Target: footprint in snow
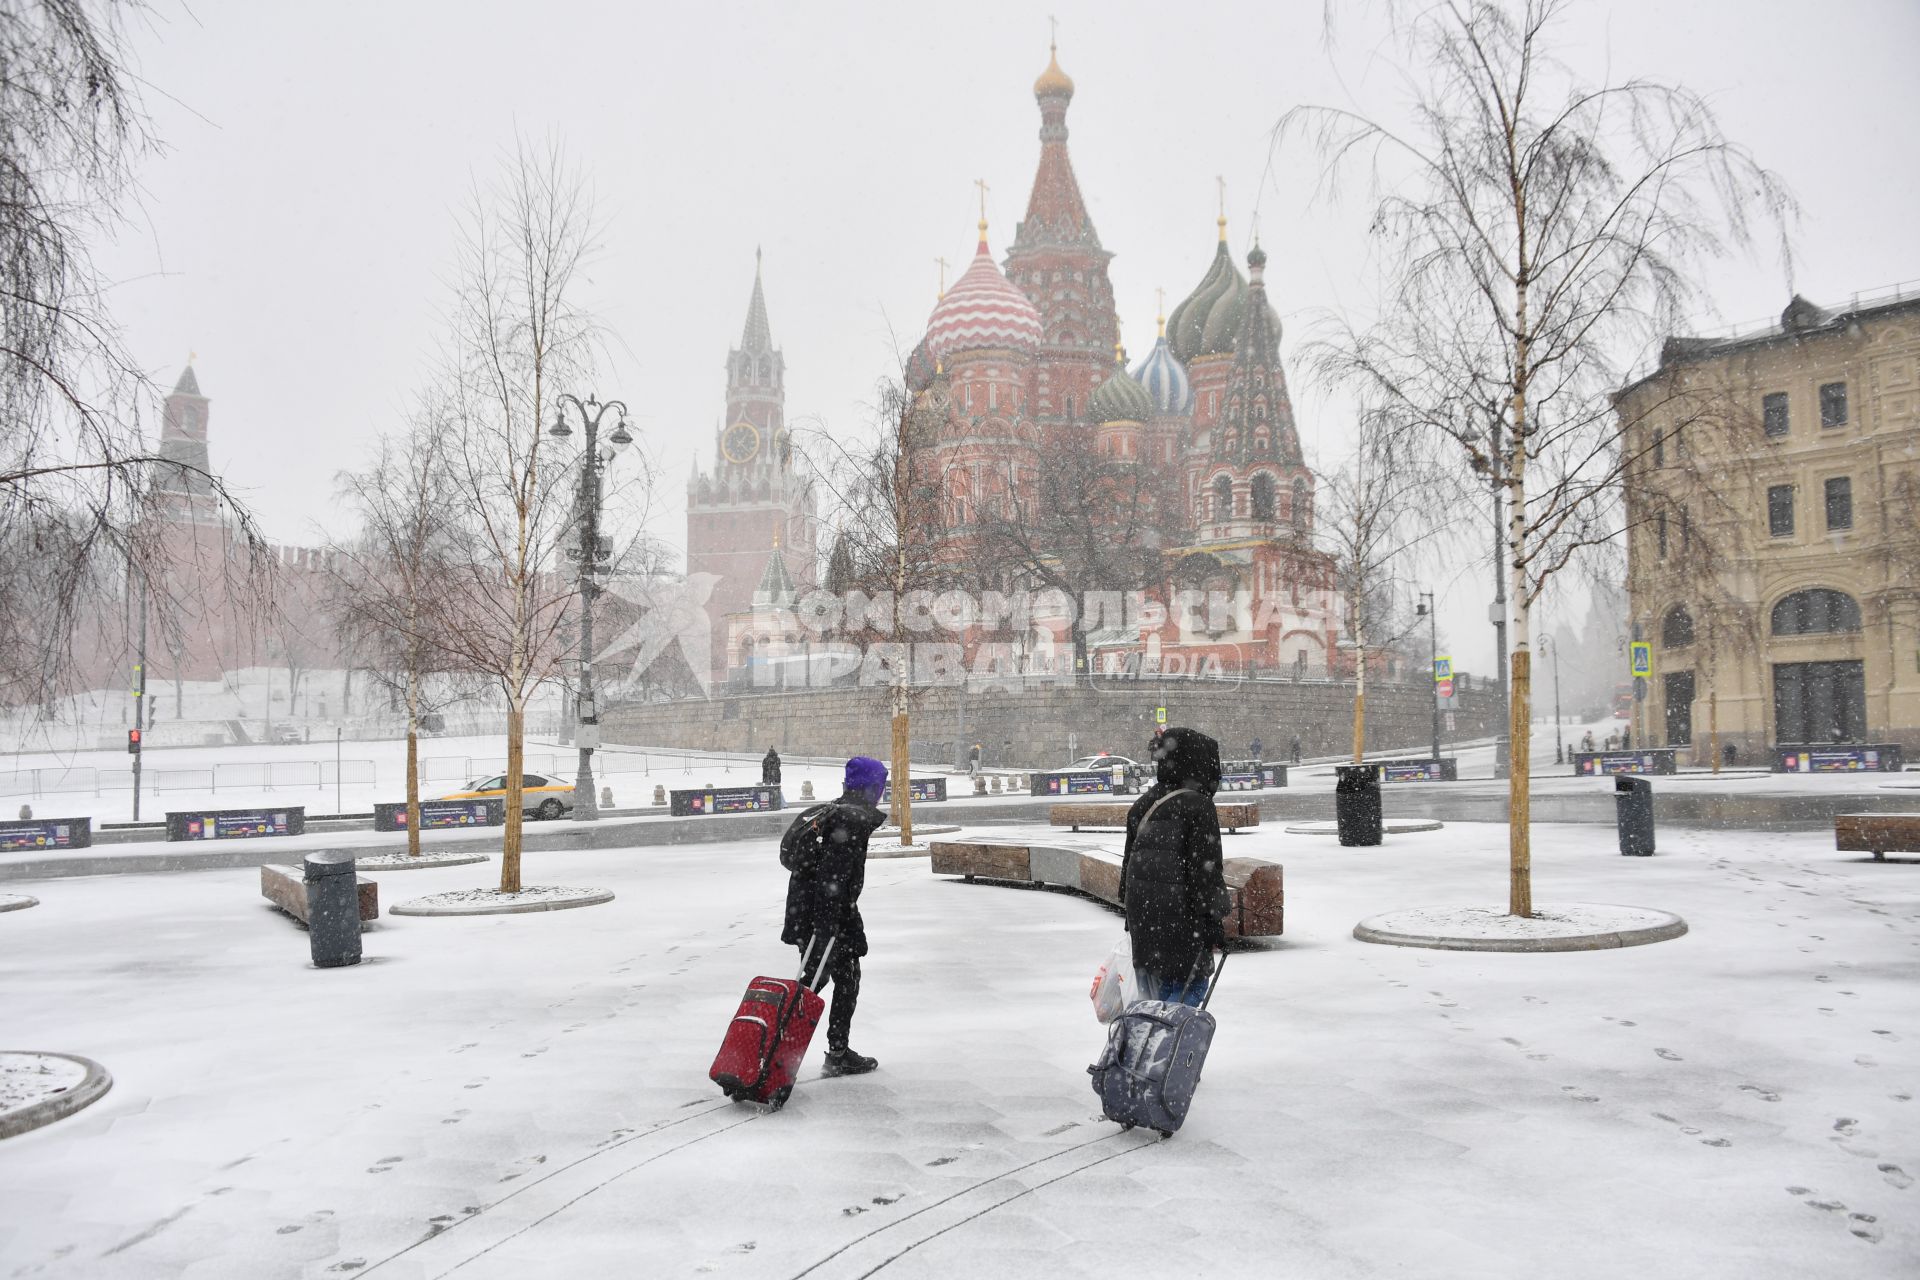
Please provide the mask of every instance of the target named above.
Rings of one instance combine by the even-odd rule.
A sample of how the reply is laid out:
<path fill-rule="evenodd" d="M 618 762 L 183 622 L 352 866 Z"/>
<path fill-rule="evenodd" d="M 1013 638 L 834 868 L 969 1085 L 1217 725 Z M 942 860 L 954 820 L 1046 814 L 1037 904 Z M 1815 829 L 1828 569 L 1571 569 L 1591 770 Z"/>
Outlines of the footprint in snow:
<path fill-rule="evenodd" d="M 943 1156 L 928 1162 L 926 1167 L 937 1167 L 946 1165 L 957 1161 L 959 1156 Z"/>
<path fill-rule="evenodd" d="M 1898 1042 L 1901 1038 L 1889 1030 L 1875 1029 L 1872 1033 L 1891 1042 Z"/>
<path fill-rule="evenodd" d="M 1877 1224 L 1877 1219 L 1873 1214 L 1857 1213 L 1850 1213 L 1848 1227 L 1851 1234 L 1870 1243 L 1879 1243 L 1883 1237 L 1883 1231 Z"/>
<path fill-rule="evenodd" d="M 905 1198 L 906 1193 L 902 1192 L 891 1196 L 877 1196 L 872 1199 L 872 1204 L 881 1206 L 885 1206 L 893 1204 Z"/>
<path fill-rule="evenodd" d="M 1906 1173 L 1900 1166 L 1890 1163 L 1882 1163 L 1877 1166 L 1878 1171 L 1883 1175 L 1884 1180 L 1896 1188 L 1904 1190 L 1912 1186 L 1914 1182 L 1914 1178 Z"/>
<path fill-rule="evenodd" d="M 1684 1059 L 1679 1055 L 1665 1048 L 1655 1048 L 1656 1055 L 1665 1060 L 1672 1061 L 1683 1061 Z"/>
<path fill-rule="evenodd" d="M 1598 1102 L 1600 1099 L 1595 1095 L 1579 1092 L 1577 1086 L 1568 1085 L 1561 1087 L 1563 1091 L 1568 1093 L 1570 1098 L 1577 1101 L 1592 1103 Z"/>
<path fill-rule="evenodd" d="M 1777 1102 L 1781 1100 L 1781 1094 L 1750 1084 L 1743 1084 L 1738 1087 L 1742 1091 L 1753 1093 L 1761 1099 L 1768 1102 Z"/>
<path fill-rule="evenodd" d="M 1837 1118 L 1832 1127 L 1834 1132 L 1843 1136 L 1850 1137 L 1857 1135 L 1858 1131 L 1858 1122 L 1851 1118 Z"/>

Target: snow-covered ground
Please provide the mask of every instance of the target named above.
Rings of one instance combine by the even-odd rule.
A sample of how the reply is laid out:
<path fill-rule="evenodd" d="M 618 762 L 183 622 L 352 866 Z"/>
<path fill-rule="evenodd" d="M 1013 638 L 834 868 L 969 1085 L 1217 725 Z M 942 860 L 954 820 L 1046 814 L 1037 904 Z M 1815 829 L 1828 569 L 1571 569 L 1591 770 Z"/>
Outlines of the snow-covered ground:
<path fill-rule="evenodd" d="M 250 869 L 20 884 L 43 904 L 0 917 L 6 1046 L 80 1052 L 114 1072 L 114 1090 L 80 1115 L 0 1144 L 0 1276 L 240 1278 L 633 1276 L 858 1277 L 1254 1276 L 1893 1277 L 1920 1271 L 1920 878 L 1833 852 L 1829 834 L 1662 832 L 1658 858 L 1620 858 L 1607 828 L 1537 828 L 1536 898 L 1658 907 L 1687 917 L 1687 937 L 1625 951 L 1540 955 L 1412 951 L 1355 942 L 1356 921 L 1392 907 L 1502 900 L 1505 828 L 1454 824 L 1363 851 L 1268 828 L 1234 837 L 1232 851 L 1283 860 L 1289 884 L 1286 938 L 1232 958 L 1213 1007 L 1222 1025 L 1190 1122 L 1169 1142 L 1102 1123 L 1084 1071 L 1102 1044 L 1086 990 L 1117 932 L 1116 917 L 1081 898 L 934 879 L 922 858 L 870 863 L 864 906 L 872 943 L 853 1044 L 882 1061 L 871 1077 L 818 1080 L 816 1047 L 792 1103 L 776 1115 L 722 1102 L 704 1073 L 747 978 L 794 964 L 777 940 L 784 877 L 766 843 L 528 854 L 530 880 L 611 887 L 611 904 L 510 918 L 382 919 L 357 969 L 313 971 L 300 930 L 263 904 Z M 410 872 L 381 886 L 386 900 L 489 882 L 491 867 Z"/>

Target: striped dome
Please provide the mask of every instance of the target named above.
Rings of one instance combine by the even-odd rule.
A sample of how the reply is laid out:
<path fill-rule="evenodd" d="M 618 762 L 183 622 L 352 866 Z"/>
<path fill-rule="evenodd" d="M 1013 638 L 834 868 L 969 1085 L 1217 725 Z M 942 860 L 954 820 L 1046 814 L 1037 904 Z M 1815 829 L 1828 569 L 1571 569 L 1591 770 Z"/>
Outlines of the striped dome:
<path fill-rule="evenodd" d="M 1108 379 L 1095 389 L 1090 399 L 1089 406 L 1093 420 L 1100 423 L 1121 422 L 1145 422 L 1153 413 L 1154 405 L 1146 389 L 1117 364 Z"/>
<path fill-rule="evenodd" d="M 1142 385 L 1152 402 L 1156 416 L 1171 416 L 1186 414 L 1192 406 L 1192 388 L 1186 369 L 1174 354 L 1166 337 L 1162 333 L 1149 355 L 1132 371 L 1131 376 Z"/>
<path fill-rule="evenodd" d="M 974 260 L 935 307 L 928 320 L 926 344 L 935 358 L 944 362 L 955 352 L 987 348 L 1008 349 L 1030 354 L 1042 341 L 1042 325 L 1039 313 L 1025 295 L 1004 277 L 988 250 L 983 231 Z"/>

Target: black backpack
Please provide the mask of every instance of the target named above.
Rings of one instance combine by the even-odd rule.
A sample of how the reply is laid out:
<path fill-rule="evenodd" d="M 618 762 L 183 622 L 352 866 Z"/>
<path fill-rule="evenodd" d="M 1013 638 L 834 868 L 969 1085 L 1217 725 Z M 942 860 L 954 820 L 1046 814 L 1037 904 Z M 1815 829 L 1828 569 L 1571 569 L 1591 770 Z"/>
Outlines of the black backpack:
<path fill-rule="evenodd" d="M 779 860 L 782 867 L 792 873 L 812 876 L 821 861 L 834 825 L 835 804 L 828 802 L 802 812 L 789 827 L 780 842 Z"/>

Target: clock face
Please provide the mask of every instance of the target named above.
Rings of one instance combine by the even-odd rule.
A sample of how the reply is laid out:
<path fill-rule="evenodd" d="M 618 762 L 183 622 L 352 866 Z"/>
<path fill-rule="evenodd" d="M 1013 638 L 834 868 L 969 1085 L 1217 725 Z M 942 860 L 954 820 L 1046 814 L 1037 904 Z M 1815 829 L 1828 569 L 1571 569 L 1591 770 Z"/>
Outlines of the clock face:
<path fill-rule="evenodd" d="M 736 464 L 744 463 L 756 456 L 760 443 L 760 433 L 752 423 L 741 421 L 728 428 L 722 438 L 722 450 L 728 460 Z"/>

